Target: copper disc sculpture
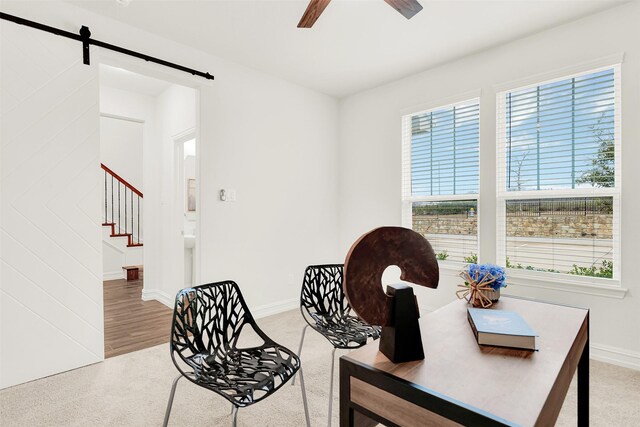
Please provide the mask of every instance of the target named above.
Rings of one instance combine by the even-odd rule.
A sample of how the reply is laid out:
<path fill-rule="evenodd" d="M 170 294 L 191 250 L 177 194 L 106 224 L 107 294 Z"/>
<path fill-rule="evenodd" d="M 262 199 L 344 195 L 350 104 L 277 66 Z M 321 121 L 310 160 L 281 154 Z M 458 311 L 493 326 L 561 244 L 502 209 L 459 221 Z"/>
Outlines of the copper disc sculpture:
<path fill-rule="evenodd" d="M 428 241 L 421 235 L 410 229 L 399 227 L 381 227 L 366 233 L 353 244 L 345 260 L 343 289 L 350 305 L 360 318 L 372 325 L 383 326 L 380 342 L 380 351 L 395 363 L 425 359 L 418 320 L 419 316 L 417 301 L 411 287 L 404 284 L 389 285 L 385 293 L 382 287 L 382 275 L 387 267 L 394 265 L 401 269 L 401 280 L 414 284 L 431 288 L 437 288 L 439 280 L 439 270 L 434 251 Z"/>

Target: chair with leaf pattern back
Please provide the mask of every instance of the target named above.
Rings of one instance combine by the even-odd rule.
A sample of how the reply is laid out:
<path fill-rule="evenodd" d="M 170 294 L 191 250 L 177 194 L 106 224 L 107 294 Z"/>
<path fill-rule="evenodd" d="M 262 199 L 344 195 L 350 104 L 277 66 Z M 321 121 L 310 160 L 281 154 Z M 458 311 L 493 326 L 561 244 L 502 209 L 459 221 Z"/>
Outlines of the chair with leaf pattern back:
<path fill-rule="evenodd" d="M 219 394 L 232 404 L 233 426 L 236 426 L 238 408 L 249 406 L 266 398 L 280 388 L 300 369 L 301 388 L 307 426 L 310 424 L 300 360 L 295 353 L 271 340 L 257 325 L 242 296 L 237 284 L 231 280 L 183 289 L 176 296 L 173 317 L 170 345 L 172 361 L 180 373 L 173 382 L 164 420 L 164 427 L 168 422 L 178 381 L 184 377 L 195 384 Z M 262 345 L 245 348 L 237 346 L 243 330 L 247 326 L 252 328 L 257 336 L 263 341 Z"/>
<path fill-rule="evenodd" d="M 300 310 L 307 323 L 303 328 L 297 355 L 301 355 L 306 329 L 309 325 L 328 340 L 333 347 L 331 363 L 331 371 L 329 395 L 328 425 L 331 426 L 333 380 L 336 349 L 353 349 L 361 347 L 366 344 L 369 339 L 375 340 L 379 338 L 381 327 L 369 325 L 351 313 L 351 309 L 344 295 L 342 286 L 343 278 L 343 264 L 329 264 L 327 265 L 315 265 L 307 267 L 304 277 L 300 300 Z M 294 377 L 292 385 L 296 382 Z"/>

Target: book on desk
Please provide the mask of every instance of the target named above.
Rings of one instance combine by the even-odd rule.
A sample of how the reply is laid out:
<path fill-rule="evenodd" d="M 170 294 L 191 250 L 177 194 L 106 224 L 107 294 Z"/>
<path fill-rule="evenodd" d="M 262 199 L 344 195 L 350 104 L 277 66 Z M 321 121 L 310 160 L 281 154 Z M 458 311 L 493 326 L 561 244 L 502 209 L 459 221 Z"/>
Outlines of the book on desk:
<path fill-rule="evenodd" d="M 532 350 L 536 350 L 535 338 L 537 334 L 517 312 L 504 310 L 467 308 L 467 317 L 477 341 L 481 345 L 488 345 Z"/>

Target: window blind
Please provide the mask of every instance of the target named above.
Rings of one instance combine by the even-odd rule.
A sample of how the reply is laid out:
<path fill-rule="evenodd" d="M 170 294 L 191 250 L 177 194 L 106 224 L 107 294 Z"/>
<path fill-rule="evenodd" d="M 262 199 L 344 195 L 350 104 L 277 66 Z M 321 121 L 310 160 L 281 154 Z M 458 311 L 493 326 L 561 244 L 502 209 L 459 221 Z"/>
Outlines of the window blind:
<path fill-rule="evenodd" d="M 614 278 L 617 274 L 619 238 L 619 178 L 620 116 L 619 65 L 497 94 L 498 95 L 498 148 L 498 256 L 509 268 L 605 278 Z"/>
<path fill-rule="evenodd" d="M 478 215 L 477 196 L 479 189 L 479 99 L 464 102 L 408 115 L 403 118 L 403 223 L 429 239 L 439 261 L 471 262 L 478 257 L 478 232 L 477 225 Z"/>
<path fill-rule="evenodd" d="M 502 130 L 503 144 L 499 147 L 500 161 L 505 165 L 501 188 L 510 191 L 548 190 L 615 186 L 615 167 L 614 144 L 616 132 L 616 104 L 618 95 L 615 79 L 616 73 L 614 67 L 603 70 L 540 85 L 511 91 L 501 94 L 498 125 Z"/>
<path fill-rule="evenodd" d="M 411 142 L 411 196 L 419 196 L 474 194 L 478 193 L 478 182 L 479 159 L 478 155 L 479 135 L 479 104 L 476 102 L 438 109 L 411 116 L 410 138 Z"/>

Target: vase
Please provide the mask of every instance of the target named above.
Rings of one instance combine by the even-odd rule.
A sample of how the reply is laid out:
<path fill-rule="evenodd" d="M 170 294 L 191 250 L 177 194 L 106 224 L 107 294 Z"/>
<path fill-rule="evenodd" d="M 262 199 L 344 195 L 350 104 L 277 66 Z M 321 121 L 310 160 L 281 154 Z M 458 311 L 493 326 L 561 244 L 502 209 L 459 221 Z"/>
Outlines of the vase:
<path fill-rule="evenodd" d="M 500 289 L 496 290 L 492 289 L 493 290 L 486 290 L 482 291 L 485 296 L 490 299 L 494 303 L 498 301 L 500 297 Z"/>

